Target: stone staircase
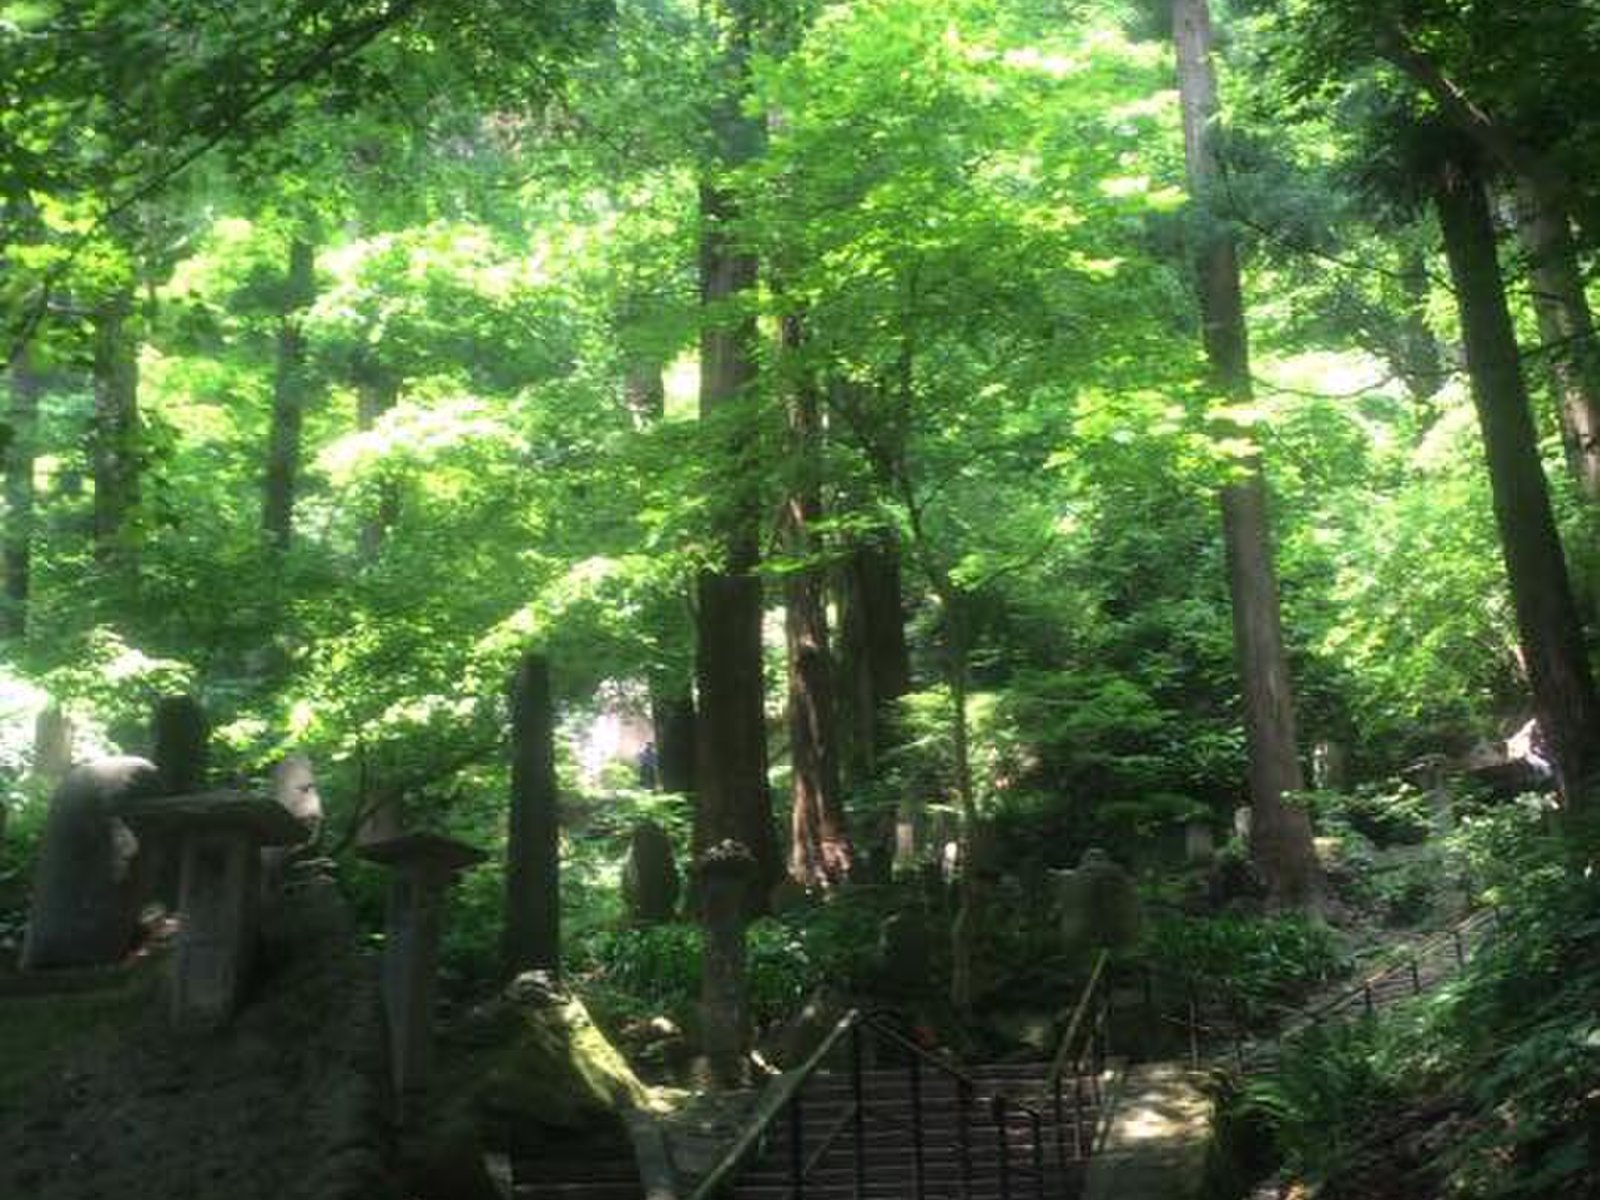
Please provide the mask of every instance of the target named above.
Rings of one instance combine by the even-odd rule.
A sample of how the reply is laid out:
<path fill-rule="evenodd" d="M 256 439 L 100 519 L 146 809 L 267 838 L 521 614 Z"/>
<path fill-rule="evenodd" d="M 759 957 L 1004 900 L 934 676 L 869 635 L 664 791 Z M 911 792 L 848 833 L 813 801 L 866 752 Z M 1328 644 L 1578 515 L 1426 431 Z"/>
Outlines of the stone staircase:
<path fill-rule="evenodd" d="M 614 1135 L 567 1140 L 551 1137 L 536 1145 L 515 1146 L 510 1162 L 510 1195 L 516 1200 L 642 1200 L 645 1194 L 633 1147 L 625 1129 L 619 1125 Z"/>
<path fill-rule="evenodd" d="M 799 1095 L 798 1112 L 777 1123 L 760 1156 L 738 1176 L 726 1194 L 734 1200 L 894 1200 L 920 1196 L 930 1200 L 1055 1200 L 1074 1194 L 1081 1173 L 1070 1163 L 1071 1145 L 1058 1143 L 1052 1098 L 1046 1085 L 1048 1063 L 986 1064 L 964 1069 L 961 1076 L 924 1070 L 914 1082 L 905 1068 L 863 1071 L 860 1084 L 862 1110 L 857 1124 L 854 1081 L 847 1072 L 817 1072 Z M 1084 1116 L 1092 1124 L 1096 1114 L 1087 1109 Z M 803 1178 L 795 1187 L 797 1162 Z"/>
<path fill-rule="evenodd" d="M 1057 1127 L 1046 1062 L 1024 1062 L 965 1067 L 960 1074 L 927 1064 L 864 1068 L 859 1075 L 860 1117 L 856 1115 L 857 1082 L 850 1070 L 816 1070 L 806 1077 L 744 1162 L 714 1193 L 732 1200 L 930 1200 L 1062 1200 L 1079 1194 L 1084 1164 L 1075 1160 L 1069 1097 L 1066 1126 Z M 519 1149 L 512 1159 L 513 1200 L 641 1200 L 646 1195 L 631 1145 L 621 1136 L 613 1142 L 562 1143 L 555 1140 Z M 1096 1088 L 1088 1086 L 1076 1111 L 1088 1139 L 1097 1121 Z"/>

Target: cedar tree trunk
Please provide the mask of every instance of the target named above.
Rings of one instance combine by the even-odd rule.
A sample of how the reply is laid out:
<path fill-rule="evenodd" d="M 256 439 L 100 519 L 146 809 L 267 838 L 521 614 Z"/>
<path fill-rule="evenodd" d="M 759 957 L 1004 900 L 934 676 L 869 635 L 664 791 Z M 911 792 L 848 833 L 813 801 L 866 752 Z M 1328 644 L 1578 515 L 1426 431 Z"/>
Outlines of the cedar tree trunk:
<path fill-rule="evenodd" d="M 804 563 L 785 577 L 788 710 L 792 770 L 790 876 L 803 886 L 834 886 L 847 879 L 854 855 L 847 834 L 840 775 L 833 665 L 825 600 L 824 569 L 815 562 L 814 528 L 823 516 L 820 480 L 821 424 L 817 392 L 803 372 L 790 400 L 791 445 L 798 470 L 786 510 L 785 531 L 788 553 Z M 793 315 L 783 318 L 782 339 L 786 352 L 798 352 L 803 339 L 802 319 Z"/>
<path fill-rule="evenodd" d="M 1304 787 L 1297 751 L 1293 702 L 1267 518 L 1267 491 L 1261 464 L 1254 456 L 1239 464 L 1237 478 L 1223 488 L 1221 499 L 1237 662 L 1243 695 L 1252 815 L 1252 854 L 1268 885 L 1270 902 L 1283 907 L 1317 906 L 1322 886 L 1307 811 L 1286 801 L 1286 794 Z M 1174 25 L 1190 191 L 1201 211 L 1202 232 L 1197 264 L 1200 307 L 1213 385 L 1232 404 L 1248 404 L 1251 394 L 1247 338 L 1235 236 L 1218 215 L 1216 200 L 1218 162 L 1212 125 L 1218 107 L 1208 0 L 1174 0 Z M 1248 436 L 1248 432 L 1230 424 L 1224 431 L 1230 437 Z"/>
<path fill-rule="evenodd" d="M 1519 230 L 1528 259 L 1536 315 L 1549 367 L 1569 471 L 1585 498 L 1600 503 L 1600 362 L 1594 342 L 1595 328 L 1572 234 L 1565 212 L 1553 207 L 1525 182 L 1519 189 Z"/>
<path fill-rule="evenodd" d="M 117 560 L 128 567 L 135 564 L 128 529 L 138 501 L 139 477 L 138 345 L 129 325 L 134 303 L 131 292 L 121 294 L 101 307 L 93 317 L 94 424 L 91 456 L 95 490 L 93 516 L 95 555 L 102 563 Z"/>
<path fill-rule="evenodd" d="M 697 853 L 728 840 L 745 845 L 755 861 L 756 885 L 749 892 L 758 908 L 782 871 L 768 788 L 762 652 L 763 593 L 758 574 L 761 498 L 753 452 L 757 439 L 756 322 L 747 305 L 758 277 L 755 257 L 738 243 L 734 227 L 739 216 L 736 200 L 720 176 L 754 157 L 761 143 L 762 124 L 742 111 L 749 85 L 749 59 L 754 18 L 749 0 L 729 0 L 717 6 L 726 22 L 713 72 L 717 91 L 709 116 L 714 153 L 700 187 L 700 271 L 702 311 L 700 415 L 724 468 L 719 474 L 722 561 L 697 581 L 696 674 L 699 693 L 695 841 Z"/>
<path fill-rule="evenodd" d="M 1489 472 L 1497 524 L 1537 717 L 1549 744 L 1560 787 L 1570 808 L 1584 805 L 1600 770 L 1600 710 L 1549 496 L 1498 261 L 1495 227 L 1477 165 L 1458 158 L 1436 173 L 1434 196 L 1460 311 L 1464 344 Z"/>

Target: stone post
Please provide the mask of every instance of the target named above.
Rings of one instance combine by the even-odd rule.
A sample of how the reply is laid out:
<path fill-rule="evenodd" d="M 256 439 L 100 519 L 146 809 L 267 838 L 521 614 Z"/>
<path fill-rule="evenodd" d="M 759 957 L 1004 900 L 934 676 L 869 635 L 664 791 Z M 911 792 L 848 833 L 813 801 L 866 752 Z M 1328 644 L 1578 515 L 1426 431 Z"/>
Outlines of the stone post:
<path fill-rule="evenodd" d="M 35 721 L 33 775 L 44 790 L 52 790 L 60 784 L 71 768 L 75 733 L 73 723 L 59 705 L 53 701 L 37 714 Z"/>
<path fill-rule="evenodd" d="M 200 794 L 205 785 L 209 723 L 199 702 L 187 694 L 159 698 L 152 711 L 152 757 L 158 773 L 161 794 L 174 797 Z M 149 824 L 140 834 L 140 885 L 143 901 L 157 900 L 171 912 L 180 905 L 181 845 L 173 838 L 183 836 L 180 829 L 171 837 L 164 823 Z"/>
<path fill-rule="evenodd" d="M 272 799 L 235 791 L 213 792 L 132 800 L 122 805 L 118 814 L 136 830 L 142 842 L 152 836 L 179 847 L 180 878 L 178 904 L 181 913 L 171 993 L 171 1018 L 178 1028 L 204 1030 L 223 1026 L 238 1009 L 248 984 L 256 950 L 261 889 L 261 849 L 300 843 L 306 836 L 305 826 Z"/>
<path fill-rule="evenodd" d="M 542 970 L 559 979 L 559 813 L 554 757 L 554 717 L 548 663 L 542 656 L 525 654 L 510 686 L 512 776 L 507 852 L 504 940 L 505 971 L 508 979 L 530 969 Z"/>
<path fill-rule="evenodd" d="M 1205 819 L 1190 819 L 1183 825 L 1185 861 L 1192 863 L 1210 863 L 1215 858 L 1215 837 L 1210 821 Z"/>
<path fill-rule="evenodd" d="M 358 853 L 364 858 L 389 868 L 392 872 L 388 902 L 383 970 L 383 992 L 389 1032 L 391 1070 L 397 1104 L 403 1114 L 406 1096 L 422 1088 L 428 1080 L 432 1062 L 435 995 L 446 889 L 459 873 L 488 857 L 481 851 L 457 840 L 429 833 L 412 833 L 361 846 Z"/>
<path fill-rule="evenodd" d="M 749 892 L 758 878 L 757 862 L 748 847 L 731 839 L 709 848 L 696 863 L 698 893 L 704 934 L 701 1015 L 704 1048 L 714 1086 L 728 1090 L 748 1084 L 747 1055 L 749 1035 L 748 990 L 746 972 L 746 933 L 749 921 Z"/>

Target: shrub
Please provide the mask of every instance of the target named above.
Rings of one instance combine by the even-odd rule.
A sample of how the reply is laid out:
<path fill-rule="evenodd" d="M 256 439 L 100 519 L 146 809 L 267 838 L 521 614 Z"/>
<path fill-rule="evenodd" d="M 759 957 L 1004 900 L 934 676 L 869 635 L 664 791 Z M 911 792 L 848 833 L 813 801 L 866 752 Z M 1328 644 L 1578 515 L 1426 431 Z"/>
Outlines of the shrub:
<path fill-rule="evenodd" d="M 1210 993 L 1223 986 L 1230 1007 L 1242 1008 L 1247 1016 L 1256 1017 L 1270 1005 L 1288 1003 L 1342 972 L 1346 965 L 1333 934 L 1326 926 L 1298 916 L 1253 917 L 1233 916 L 1203 917 L 1158 916 L 1150 921 L 1140 954 L 1161 974 L 1173 975 Z"/>

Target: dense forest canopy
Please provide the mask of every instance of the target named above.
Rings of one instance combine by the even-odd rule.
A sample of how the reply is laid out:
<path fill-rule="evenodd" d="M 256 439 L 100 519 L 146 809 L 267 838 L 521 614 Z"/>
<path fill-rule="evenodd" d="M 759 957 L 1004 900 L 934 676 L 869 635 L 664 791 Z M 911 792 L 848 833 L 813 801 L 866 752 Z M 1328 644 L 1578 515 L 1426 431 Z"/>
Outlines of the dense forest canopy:
<path fill-rule="evenodd" d="M 295 741 L 338 763 L 452 792 L 456 764 L 493 731 L 501 681 L 519 647 L 546 645 L 568 702 L 584 703 L 602 678 L 647 680 L 658 696 L 690 694 L 695 573 L 755 570 L 774 609 L 792 580 L 840 580 L 863 547 L 891 547 L 912 627 L 912 695 L 960 687 L 976 719 L 978 809 L 1028 794 L 1070 796 L 1089 825 L 1228 803 L 1244 756 L 1223 557 L 1210 498 L 1257 464 L 1267 487 L 1301 745 L 1335 740 L 1378 769 L 1491 734 L 1541 703 L 1499 554 L 1448 269 L 1428 204 L 1436 162 L 1456 154 L 1492 189 L 1505 280 L 1577 607 L 1592 609 L 1588 326 L 1540 280 L 1565 271 L 1583 292 L 1592 134 L 1573 96 L 1595 33 L 1580 4 L 1509 16 L 1484 5 L 1255 4 L 1217 15 L 1222 95 L 1211 129 L 1217 181 L 1202 205 L 1189 193 L 1167 12 L 1116 4 L 884 3 L 831 5 L 264 5 L 223 14 L 182 5 L 12 5 L 5 13 L 5 309 L 12 395 L 7 427 L 7 621 L 12 669 L 116 725 L 154 688 L 186 686 L 208 696 L 242 770 Z M 1222 236 L 1237 246 L 1254 355 L 1245 394 L 1207 369 L 1194 299 L 1194 255 Z M 1559 209 L 1561 263 L 1510 232 L 1530 194 Z M 948 730 L 917 767 L 955 789 Z M 706 338 L 739 360 L 727 385 L 707 377 Z M 720 295 L 698 278 L 718 253 L 741 263 Z M 805 493 L 804 529 L 786 531 L 785 498 Z"/>
<path fill-rule="evenodd" d="M 1492 892 L 1587 925 L 1600 775 L 1600 709 L 1590 664 L 1600 607 L 1600 363 L 1592 306 L 1600 240 L 1600 4 L 1477 0 L 307 0 L 210 5 L 181 0 L 0 0 L 0 552 L 0 944 L 48 807 L 47 752 L 68 720 L 76 755 L 149 751 L 151 704 L 189 694 L 206 710 L 214 781 L 259 781 L 288 753 L 310 756 L 329 810 L 321 847 L 343 862 L 375 823 L 452 833 L 494 854 L 463 888 L 445 960 L 462 995 L 502 971 L 493 915 L 508 876 L 506 802 L 553 774 L 518 731 L 556 714 L 563 954 L 626 1014 L 681 987 L 698 933 L 620 929 L 619 844 L 642 822 L 696 862 L 750 871 L 748 897 L 769 1018 L 868 941 L 879 910 L 831 903 L 856 884 L 939 883 L 939 988 L 962 1017 L 1010 985 L 1039 987 L 1042 917 L 1017 896 L 1105 847 L 1162 903 L 1187 833 L 1228 838 L 1253 914 L 1288 924 L 1216 936 L 1292 940 L 1308 979 L 1320 969 L 1321 925 L 1350 904 L 1350 862 L 1325 845 L 1367 827 L 1429 834 L 1423 798 L 1446 766 L 1536 785 L 1544 800 L 1487 808 L 1460 851 Z M 1565 1129 L 1593 1030 L 1531 1074 Z M 1155 921 L 1146 944 L 1216 974 L 1202 935 Z M 1278 1117 L 1314 1161 L 1319 1100 L 1289 1097 Z M 1562 934 L 1529 916 L 1517 970 L 1533 980 Z M 1486 1013 L 1514 1011 L 1510 972 L 1467 993 Z M 353 892 L 371 917 L 376 885 L 356 872 Z"/>

